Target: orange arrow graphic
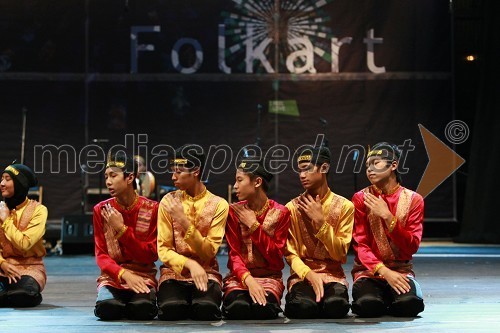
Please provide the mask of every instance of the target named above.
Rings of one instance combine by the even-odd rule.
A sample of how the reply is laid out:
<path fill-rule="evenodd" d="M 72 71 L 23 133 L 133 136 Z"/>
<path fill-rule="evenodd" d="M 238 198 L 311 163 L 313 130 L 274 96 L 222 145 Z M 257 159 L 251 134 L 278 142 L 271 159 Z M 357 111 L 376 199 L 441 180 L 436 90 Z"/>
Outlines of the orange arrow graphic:
<path fill-rule="evenodd" d="M 428 195 L 461 166 L 465 161 L 462 157 L 457 154 L 422 125 L 418 124 L 424 143 L 429 160 L 429 161 L 418 186 L 416 191 L 425 198 Z"/>

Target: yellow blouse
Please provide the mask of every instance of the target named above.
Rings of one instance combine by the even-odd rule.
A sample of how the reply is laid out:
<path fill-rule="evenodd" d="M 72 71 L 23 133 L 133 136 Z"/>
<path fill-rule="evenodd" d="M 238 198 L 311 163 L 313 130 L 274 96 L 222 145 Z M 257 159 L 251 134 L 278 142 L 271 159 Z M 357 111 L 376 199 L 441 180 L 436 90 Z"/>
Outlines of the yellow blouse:
<path fill-rule="evenodd" d="M 21 220 L 21 217 L 30 200 L 26 199 L 23 203 L 14 209 L 6 220 L 2 223 L 1 227 L 7 239 L 12 245 L 14 249 L 22 253 L 22 257 L 43 257 L 46 253 L 42 238 L 45 232 L 45 227 L 48 214 L 47 208 L 42 205 L 37 205 L 26 228 L 22 231 L 18 229 L 18 225 Z M 0 265 L 8 257 L 13 256 L 4 252 L 2 244 L 0 244 Z"/>
<path fill-rule="evenodd" d="M 291 213 L 291 223 L 289 235 L 287 242 L 286 259 L 292 270 L 303 280 L 307 274 L 312 269 L 304 262 L 318 260 L 332 260 L 341 263 L 345 263 L 347 254 L 352 237 L 352 233 L 354 221 L 354 206 L 352 202 L 329 191 L 321 201 L 325 222 L 319 229 L 314 225 L 306 227 L 299 224 L 304 223 L 313 223 L 312 221 L 301 218 L 299 210 L 291 201 L 286 204 Z M 340 213 L 338 216 L 338 223 L 335 223 L 336 227 L 332 226 L 332 221 L 326 221 L 330 217 L 331 205 L 341 203 Z M 318 257 L 321 252 L 315 248 L 323 245 L 327 252 L 328 258 Z M 316 241 L 316 246 L 306 245 L 305 238 Z"/>
<path fill-rule="evenodd" d="M 166 210 L 164 206 L 166 198 L 163 198 L 158 211 L 158 247 L 159 259 L 165 264 L 171 267 L 176 273 L 180 275 L 188 258 L 196 259 L 203 267 L 203 262 L 208 262 L 215 257 L 224 236 L 226 221 L 229 209 L 228 203 L 223 199 L 218 200 L 214 215 L 209 217 L 203 216 L 211 220 L 206 236 L 203 236 L 198 227 L 197 223 L 201 220 L 200 216 L 204 215 L 204 210 L 208 200 L 212 200 L 214 195 L 207 190 L 201 196 L 193 197 L 182 191 L 180 197 L 183 206 L 184 212 L 191 224 L 184 234 L 183 240 L 190 247 L 182 249 L 182 253 L 176 246 L 175 237 L 179 237 L 179 233 L 174 230 L 173 222 L 171 217 Z"/>

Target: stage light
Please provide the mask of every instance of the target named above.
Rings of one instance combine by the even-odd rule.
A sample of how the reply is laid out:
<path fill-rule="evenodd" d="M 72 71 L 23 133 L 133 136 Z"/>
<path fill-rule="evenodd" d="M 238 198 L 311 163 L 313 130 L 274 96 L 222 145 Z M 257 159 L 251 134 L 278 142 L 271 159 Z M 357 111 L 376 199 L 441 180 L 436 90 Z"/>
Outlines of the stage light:
<path fill-rule="evenodd" d="M 477 57 L 474 55 L 467 55 L 465 58 L 465 60 L 469 62 L 473 62 L 473 61 L 477 60 Z"/>

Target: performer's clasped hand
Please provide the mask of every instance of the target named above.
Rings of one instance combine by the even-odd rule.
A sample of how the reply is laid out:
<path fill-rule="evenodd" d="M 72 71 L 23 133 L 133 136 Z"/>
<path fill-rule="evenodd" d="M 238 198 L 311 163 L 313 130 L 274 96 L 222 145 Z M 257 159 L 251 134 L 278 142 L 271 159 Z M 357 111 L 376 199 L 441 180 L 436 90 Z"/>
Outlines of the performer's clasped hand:
<path fill-rule="evenodd" d="M 250 228 L 252 227 L 256 220 L 255 213 L 245 204 L 246 205 L 240 204 L 232 204 L 231 207 L 234 211 L 236 214 L 238 218 L 240 223 Z"/>
<path fill-rule="evenodd" d="M 191 224 L 187 218 L 183 208 L 182 202 L 177 198 L 171 195 L 166 195 L 165 200 L 160 203 L 166 210 L 173 220 L 180 224 L 186 231 Z"/>
<path fill-rule="evenodd" d="M 119 212 L 113 207 L 112 207 L 110 203 L 108 203 L 103 206 L 101 213 L 106 222 L 115 230 L 118 231 L 124 226 L 124 222 L 122 214 Z"/>
<path fill-rule="evenodd" d="M 297 203 L 299 210 L 307 215 L 315 224 L 318 229 L 324 224 L 324 219 L 321 201 L 321 198 L 317 194 L 315 198 L 309 194 L 303 194 L 298 197 Z"/>
<path fill-rule="evenodd" d="M 10 212 L 7 206 L 4 201 L 1 201 L 0 204 L 0 221 L 2 221 L 2 222 L 6 220 L 10 214 Z"/>
<path fill-rule="evenodd" d="M 387 203 L 380 197 L 378 197 L 370 193 L 365 193 L 364 196 L 364 201 L 365 205 L 375 216 L 383 218 L 385 220 L 390 220 L 392 217 L 392 215 L 388 208 Z"/>

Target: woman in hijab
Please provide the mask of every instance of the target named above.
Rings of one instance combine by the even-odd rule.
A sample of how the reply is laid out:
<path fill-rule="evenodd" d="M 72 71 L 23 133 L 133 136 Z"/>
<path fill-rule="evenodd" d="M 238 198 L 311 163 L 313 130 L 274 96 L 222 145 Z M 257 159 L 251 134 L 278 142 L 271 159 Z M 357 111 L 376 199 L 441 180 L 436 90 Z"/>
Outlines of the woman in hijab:
<path fill-rule="evenodd" d="M 28 199 L 27 195 L 29 188 L 37 185 L 37 180 L 32 170 L 23 164 L 13 164 L 6 167 L 1 176 L 0 188 L 1 194 L 5 202 L 0 202 L 0 307 L 33 307 L 39 305 L 42 300 L 41 292 L 46 284 L 46 273 L 43 258 L 46 254 L 42 238 L 45 232 L 45 227 L 48 213 L 46 207 L 34 200 Z"/>

